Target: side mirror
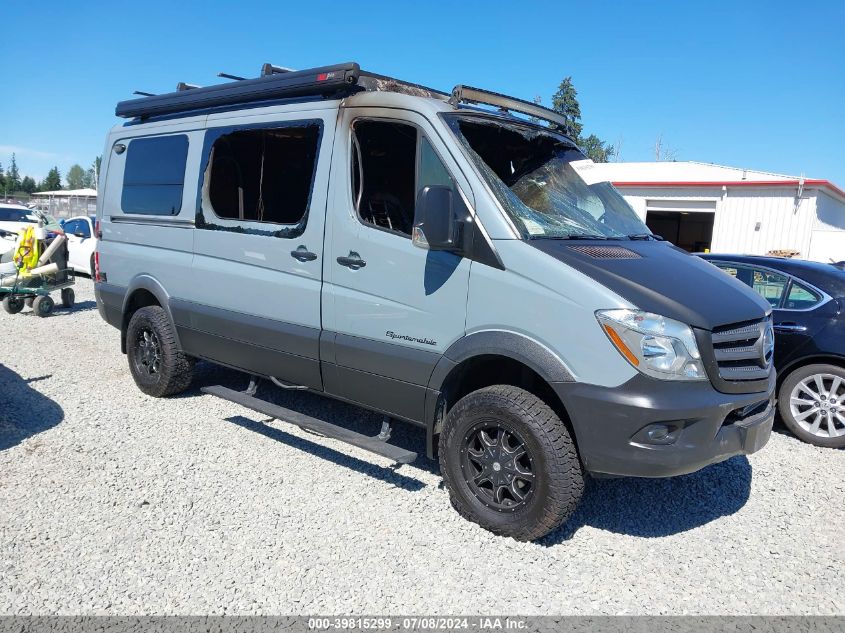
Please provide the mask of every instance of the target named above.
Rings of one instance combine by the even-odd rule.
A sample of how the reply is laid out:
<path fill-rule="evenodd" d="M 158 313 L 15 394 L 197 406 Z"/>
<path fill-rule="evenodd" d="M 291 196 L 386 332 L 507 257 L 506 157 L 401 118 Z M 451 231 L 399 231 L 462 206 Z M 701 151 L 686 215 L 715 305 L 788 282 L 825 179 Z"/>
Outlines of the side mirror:
<path fill-rule="evenodd" d="M 417 201 L 412 236 L 412 241 L 415 246 L 432 251 L 444 250 L 459 251 L 459 237 L 462 221 L 459 217 L 458 210 L 462 205 L 460 201 L 456 201 L 452 188 L 440 185 L 425 186 L 420 193 Z"/>
<path fill-rule="evenodd" d="M 73 234 L 76 236 L 76 237 L 84 239 L 86 238 L 85 234 L 81 231 L 78 231 Z"/>

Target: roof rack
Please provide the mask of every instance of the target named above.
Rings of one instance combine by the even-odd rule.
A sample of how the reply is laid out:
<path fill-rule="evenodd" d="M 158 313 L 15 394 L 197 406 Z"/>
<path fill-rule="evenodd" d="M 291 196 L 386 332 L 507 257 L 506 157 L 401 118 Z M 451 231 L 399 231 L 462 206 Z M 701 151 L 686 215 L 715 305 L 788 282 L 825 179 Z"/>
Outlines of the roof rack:
<path fill-rule="evenodd" d="M 119 118 L 145 118 L 211 107 L 231 105 L 266 100 L 309 96 L 322 97 L 344 92 L 355 87 L 361 75 L 360 65 L 352 62 L 298 71 L 292 71 L 265 63 L 261 77 L 250 79 L 242 79 L 206 87 L 185 87 L 174 92 L 123 101 L 117 104 L 115 112 Z"/>
<path fill-rule="evenodd" d="M 461 103 L 490 105 L 497 107 L 506 112 L 512 111 L 542 119 L 560 126 L 568 135 L 571 131 L 569 121 L 555 111 L 536 104 L 502 94 L 462 85 L 457 85 L 453 90 L 448 102 L 455 107 Z"/>

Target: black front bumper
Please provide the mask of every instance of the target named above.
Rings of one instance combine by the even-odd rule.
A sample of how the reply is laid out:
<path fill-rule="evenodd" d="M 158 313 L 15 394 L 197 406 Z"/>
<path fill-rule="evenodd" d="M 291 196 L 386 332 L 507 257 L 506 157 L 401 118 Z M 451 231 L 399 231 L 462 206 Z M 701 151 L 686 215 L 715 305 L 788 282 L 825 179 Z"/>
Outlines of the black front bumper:
<path fill-rule="evenodd" d="M 554 387 L 569 413 L 585 468 L 593 474 L 616 476 L 665 477 L 689 473 L 739 454 L 750 454 L 762 448 L 769 439 L 775 414 L 774 401 L 775 375 L 772 371 L 766 391 L 748 394 L 727 394 L 716 391 L 709 382 L 660 381 L 639 375 L 615 389 L 575 383 L 555 383 Z"/>

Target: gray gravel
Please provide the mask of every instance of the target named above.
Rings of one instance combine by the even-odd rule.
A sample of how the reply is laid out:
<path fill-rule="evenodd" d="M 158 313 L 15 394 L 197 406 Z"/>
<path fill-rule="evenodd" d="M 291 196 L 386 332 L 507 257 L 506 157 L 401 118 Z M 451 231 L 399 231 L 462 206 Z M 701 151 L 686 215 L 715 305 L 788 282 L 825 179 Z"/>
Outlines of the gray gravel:
<path fill-rule="evenodd" d="M 193 389 L 183 397 L 160 401 L 143 396 L 134 386 L 119 348 L 119 333 L 100 320 L 88 279 L 77 284 L 78 307 L 43 320 L 26 312 L 0 318 L 0 614 L 117 614 L 512 613 L 535 614 L 845 614 L 845 451 L 817 449 L 777 431 L 764 451 L 673 480 L 602 480 L 592 482 L 581 507 L 569 524 L 537 545 L 496 537 L 462 519 L 452 510 L 435 465 L 424 459 L 395 471 L 381 458 L 279 423 L 263 424 L 259 415 L 197 391 L 202 384 L 246 385 L 239 374 L 201 363 Z M 375 434 L 381 421 L 374 415 L 311 395 L 280 393 L 279 403 Z M 396 442 L 424 453 L 422 433 L 400 429 Z"/>

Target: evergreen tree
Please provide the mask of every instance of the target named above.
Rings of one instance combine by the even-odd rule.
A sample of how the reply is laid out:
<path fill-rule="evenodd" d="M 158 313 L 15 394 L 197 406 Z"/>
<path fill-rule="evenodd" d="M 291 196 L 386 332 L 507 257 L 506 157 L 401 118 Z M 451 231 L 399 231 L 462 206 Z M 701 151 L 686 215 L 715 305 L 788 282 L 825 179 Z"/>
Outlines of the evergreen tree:
<path fill-rule="evenodd" d="M 37 187 L 35 180 L 29 176 L 25 176 L 21 182 L 21 190 L 29 194 L 31 194 L 36 191 Z"/>
<path fill-rule="evenodd" d="M 16 162 L 16 157 L 13 152 L 10 165 L 7 169 L 4 186 L 8 192 L 20 191 L 21 183 L 19 171 Z"/>
<path fill-rule="evenodd" d="M 615 155 L 615 149 L 612 145 L 608 144 L 601 140 L 596 135 L 593 134 L 581 140 L 579 144 L 589 158 L 595 162 L 609 162 L 611 158 Z"/>
<path fill-rule="evenodd" d="M 53 191 L 62 189 L 61 179 L 61 175 L 58 169 L 55 165 L 48 173 L 44 180 L 39 185 L 38 189 L 41 191 Z"/>
<path fill-rule="evenodd" d="M 573 85 L 571 77 L 566 77 L 560 84 L 558 90 L 552 97 L 552 109 L 563 116 L 567 122 L 567 126 L 564 132 L 574 138 L 579 138 L 582 130 L 580 106 L 577 97 L 577 91 Z"/>
<path fill-rule="evenodd" d="M 552 109 L 561 115 L 566 119 L 566 125 L 563 131 L 576 141 L 590 159 L 596 162 L 608 162 L 615 154 L 615 147 L 603 141 L 593 134 L 585 138 L 581 136 L 583 129 L 581 121 L 581 112 L 576 90 L 571 77 L 566 77 L 561 82 L 556 93 L 552 96 Z"/>

